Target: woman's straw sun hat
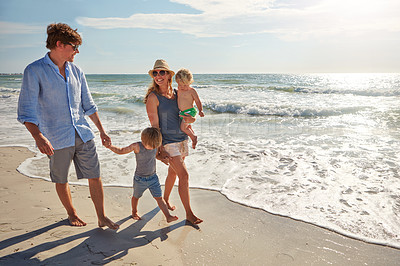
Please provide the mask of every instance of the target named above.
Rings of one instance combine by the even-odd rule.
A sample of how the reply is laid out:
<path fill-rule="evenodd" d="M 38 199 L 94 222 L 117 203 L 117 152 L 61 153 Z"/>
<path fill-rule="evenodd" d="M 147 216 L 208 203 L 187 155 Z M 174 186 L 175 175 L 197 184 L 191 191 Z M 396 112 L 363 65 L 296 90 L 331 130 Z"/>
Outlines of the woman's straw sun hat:
<path fill-rule="evenodd" d="M 149 70 L 148 74 L 153 78 L 153 76 L 152 72 L 155 70 L 164 70 L 169 72 L 171 76 L 171 77 L 175 75 L 175 72 L 170 69 L 168 64 L 165 60 L 161 59 L 157 59 L 155 63 L 153 69 Z"/>

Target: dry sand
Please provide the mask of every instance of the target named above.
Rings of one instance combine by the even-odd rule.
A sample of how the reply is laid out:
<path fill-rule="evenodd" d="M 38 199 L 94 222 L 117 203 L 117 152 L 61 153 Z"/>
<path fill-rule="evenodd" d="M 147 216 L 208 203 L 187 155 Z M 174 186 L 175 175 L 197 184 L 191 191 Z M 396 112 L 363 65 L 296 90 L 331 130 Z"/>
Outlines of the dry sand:
<path fill-rule="evenodd" d="M 94 208 L 89 195 L 88 186 L 71 186 L 73 201 L 79 215 L 88 225 L 80 228 L 69 226 L 66 220 L 66 213 L 59 201 L 52 183 L 42 180 L 30 178 L 18 173 L 16 169 L 21 162 L 34 154 L 25 148 L 17 147 L 1 147 L 0 152 L 0 221 L 1 227 L 0 250 L 0 265 L 201 265 L 400 265 L 400 250 L 355 240 L 316 226 L 279 216 L 231 202 L 218 192 L 196 189 L 191 189 L 191 199 L 193 211 L 205 221 L 196 228 L 185 223 L 183 207 L 180 203 L 176 187 L 173 192 L 172 199 L 178 209 L 172 213 L 180 217 L 178 221 L 168 224 L 148 191 L 139 202 L 139 213 L 143 215 L 143 220 L 135 221 L 130 218 L 130 202 L 131 188 L 105 187 L 105 203 L 107 215 L 120 224 L 120 229 L 116 231 L 98 228 Z"/>

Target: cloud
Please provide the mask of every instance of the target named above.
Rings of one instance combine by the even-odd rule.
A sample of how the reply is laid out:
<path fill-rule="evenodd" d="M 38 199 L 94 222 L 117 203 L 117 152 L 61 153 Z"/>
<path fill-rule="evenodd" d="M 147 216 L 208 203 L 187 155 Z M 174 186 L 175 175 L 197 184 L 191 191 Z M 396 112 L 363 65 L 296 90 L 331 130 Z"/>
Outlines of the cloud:
<path fill-rule="evenodd" d="M 294 40 L 316 38 L 323 36 L 327 36 L 361 34 L 376 31 L 389 31 L 400 32 L 400 1 L 394 0 L 384 0 L 380 1 L 372 0 L 323 0 L 305 1 L 301 0 L 297 2 L 292 0 L 171 0 L 169 1 L 189 6 L 198 11 L 198 14 L 134 14 L 127 18 L 110 17 L 106 18 L 97 18 L 81 17 L 77 18 L 77 22 L 82 25 L 99 29 L 134 28 L 165 30 L 171 30 L 200 37 L 222 37 L 240 35 L 268 33 L 289 40 Z"/>
<path fill-rule="evenodd" d="M 17 49 L 22 49 L 35 47 L 44 47 L 43 42 L 36 42 L 34 43 L 26 43 L 18 44 L 2 45 L 0 46 L 0 50 Z"/>
<path fill-rule="evenodd" d="M 0 34 L 32 34 L 45 33 L 46 28 L 42 25 L 38 26 L 20 23 L 16 23 L 3 21 L 0 21 Z"/>

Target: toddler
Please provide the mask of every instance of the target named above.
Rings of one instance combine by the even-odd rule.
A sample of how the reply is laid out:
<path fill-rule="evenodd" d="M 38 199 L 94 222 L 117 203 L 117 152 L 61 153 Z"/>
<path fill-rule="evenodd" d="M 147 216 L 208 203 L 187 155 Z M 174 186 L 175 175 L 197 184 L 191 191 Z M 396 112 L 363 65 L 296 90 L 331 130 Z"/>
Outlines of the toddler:
<path fill-rule="evenodd" d="M 193 83 L 193 75 L 188 69 L 182 68 L 175 74 L 175 79 L 178 85 L 178 105 L 180 112 L 181 119 L 184 119 L 181 117 L 188 115 L 195 117 L 198 111 L 193 107 L 195 102 L 198 109 L 200 117 L 204 117 L 203 109 L 202 104 L 197 93 L 195 89 L 189 86 Z M 181 124 L 181 130 L 185 133 L 191 138 L 192 142 L 192 148 L 195 149 L 197 142 L 197 137 L 194 132 L 190 124 L 183 120 Z"/>
<path fill-rule="evenodd" d="M 136 142 L 126 147 L 121 148 L 111 145 L 106 146 L 113 152 L 119 154 L 126 154 L 133 151 L 135 153 L 136 161 L 136 170 L 134 175 L 133 190 L 133 195 L 131 200 L 132 208 L 132 218 L 139 221 L 141 218 L 137 212 L 138 201 L 146 189 L 149 189 L 152 195 L 157 202 L 159 207 L 166 217 L 168 223 L 177 220 L 179 217 L 170 215 L 168 208 L 162 196 L 161 188 L 158 177 L 156 173 L 156 158 L 157 148 L 161 146 L 162 140 L 161 132 L 156 128 L 150 127 L 143 130 L 141 134 L 141 142 Z"/>

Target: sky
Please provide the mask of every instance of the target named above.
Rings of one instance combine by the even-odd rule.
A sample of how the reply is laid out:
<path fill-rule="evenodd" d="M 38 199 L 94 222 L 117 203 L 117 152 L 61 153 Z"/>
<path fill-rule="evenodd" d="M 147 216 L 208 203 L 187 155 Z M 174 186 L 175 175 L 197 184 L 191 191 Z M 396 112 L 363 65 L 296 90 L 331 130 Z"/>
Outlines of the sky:
<path fill-rule="evenodd" d="M 394 0 L 168 0 L 67 0 L 0 0 L 0 73 L 22 73 L 26 65 L 44 56 L 47 51 L 45 47 L 47 25 L 56 22 L 67 23 L 81 34 L 84 41 L 74 62 L 88 74 L 129 73 L 145 73 L 152 68 L 156 59 L 165 59 L 174 70 L 184 67 L 195 73 L 369 73 L 400 73 L 400 0 Z"/>

